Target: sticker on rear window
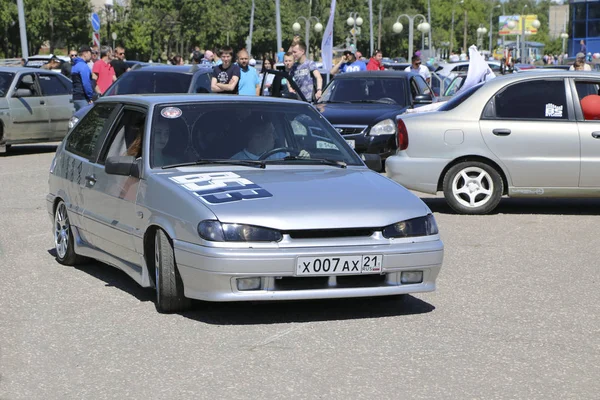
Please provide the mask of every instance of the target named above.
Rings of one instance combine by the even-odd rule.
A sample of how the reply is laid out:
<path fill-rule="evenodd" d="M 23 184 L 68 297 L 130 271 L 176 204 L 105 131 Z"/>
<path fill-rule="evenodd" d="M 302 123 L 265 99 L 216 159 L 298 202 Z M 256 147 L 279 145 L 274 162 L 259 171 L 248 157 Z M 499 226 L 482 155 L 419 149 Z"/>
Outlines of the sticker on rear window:
<path fill-rule="evenodd" d="M 182 110 L 176 107 L 167 107 L 161 110 L 161 115 L 165 118 L 172 119 L 179 118 L 182 114 Z"/>
<path fill-rule="evenodd" d="M 558 106 L 551 103 L 547 103 L 545 107 L 545 116 L 547 117 L 562 118 L 563 114 L 563 107 L 565 106 Z"/>

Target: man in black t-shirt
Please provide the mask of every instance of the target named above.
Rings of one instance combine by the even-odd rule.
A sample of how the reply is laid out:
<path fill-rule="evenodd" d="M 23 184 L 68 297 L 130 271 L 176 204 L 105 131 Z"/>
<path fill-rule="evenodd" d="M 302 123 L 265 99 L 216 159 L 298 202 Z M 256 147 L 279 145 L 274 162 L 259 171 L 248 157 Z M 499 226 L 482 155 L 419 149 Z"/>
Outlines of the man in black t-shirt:
<path fill-rule="evenodd" d="M 114 52 L 115 58 L 110 62 L 115 72 L 117 78 L 119 78 L 122 74 L 126 72 L 130 69 L 124 60 L 125 56 L 125 49 L 120 46 L 116 47 Z"/>
<path fill-rule="evenodd" d="M 238 65 L 232 64 L 233 60 L 233 48 L 226 46 L 219 49 L 219 56 L 222 60 L 222 64 L 214 67 L 211 82 L 211 89 L 213 93 L 236 94 L 238 93 L 238 85 L 240 77 L 240 69 Z"/>

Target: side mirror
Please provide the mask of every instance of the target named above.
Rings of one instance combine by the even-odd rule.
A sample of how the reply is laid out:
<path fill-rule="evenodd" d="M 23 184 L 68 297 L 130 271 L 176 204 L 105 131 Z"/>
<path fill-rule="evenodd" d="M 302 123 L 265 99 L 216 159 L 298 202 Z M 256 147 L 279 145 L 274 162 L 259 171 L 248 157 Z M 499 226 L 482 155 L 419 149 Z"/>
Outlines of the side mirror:
<path fill-rule="evenodd" d="M 19 97 L 17 98 L 24 97 L 30 97 L 33 95 L 31 90 L 30 89 L 20 88 L 16 90 L 14 94 L 14 97 Z"/>
<path fill-rule="evenodd" d="M 380 172 L 382 169 L 382 161 L 380 156 L 376 154 L 374 154 L 364 153 L 359 155 L 368 168 L 377 172 Z"/>
<path fill-rule="evenodd" d="M 138 178 L 140 177 L 140 166 L 138 162 L 135 157 L 131 156 L 115 156 L 106 158 L 105 167 L 105 171 L 107 174 L 127 176 L 130 176 Z"/>
<path fill-rule="evenodd" d="M 415 95 L 414 102 L 415 105 L 420 104 L 431 104 L 433 101 L 432 96 L 429 94 L 420 94 L 416 96 Z"/>

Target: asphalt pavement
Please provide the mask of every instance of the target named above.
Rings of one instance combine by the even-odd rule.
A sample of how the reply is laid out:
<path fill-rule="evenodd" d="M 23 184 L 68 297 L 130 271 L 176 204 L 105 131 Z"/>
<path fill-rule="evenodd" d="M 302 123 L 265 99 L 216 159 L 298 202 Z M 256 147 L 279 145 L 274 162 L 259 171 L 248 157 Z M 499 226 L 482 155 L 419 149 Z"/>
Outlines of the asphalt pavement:
<path fill-rule="evenodd" d="M 53 256 L 52 225 L 45 206 L 48 172 L 55 145 L 14 146 L 9 155 L 0 157 L 0 400 L 35 399 L 541 399 L 600 399 L 600 228 L 600 199 L 542 200 L 505 199 L 491 216 L 462 216 L 452 213 L 441 197 L 424 197 L 436 217 L 447 249 L 436 292 L 406 297 L 267 303 L 195 303 L 194 311 L 166 316 L 155 311 L 153 290 L 140 288 L 122 272 L 104 264 L 92 263 L 74 268 L 58 265 Z"/>

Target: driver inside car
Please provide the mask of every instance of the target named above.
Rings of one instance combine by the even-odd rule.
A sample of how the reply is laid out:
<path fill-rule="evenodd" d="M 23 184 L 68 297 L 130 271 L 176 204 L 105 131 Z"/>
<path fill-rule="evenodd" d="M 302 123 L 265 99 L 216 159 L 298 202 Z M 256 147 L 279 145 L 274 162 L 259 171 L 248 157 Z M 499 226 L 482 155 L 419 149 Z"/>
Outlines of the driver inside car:
<path fill-rule="evenodd" d="M 233 155 L 230 159 L 235 160 L 271 160 L 282 159 L 290 155 L 288 148 L 280 146 L 276 147 L 276 133 L 273 124 L 269 121 L 264 120 L 261 118 L 254 121 L 250 124 L 249 133 L 249 139 L 245 148 Z M 303 158 L 310 158 L 310 154 L 305 150 L 301 150 L 296 156 Z M 268 153 L 279 148 L 282 150 L 270 154 Z"/>

